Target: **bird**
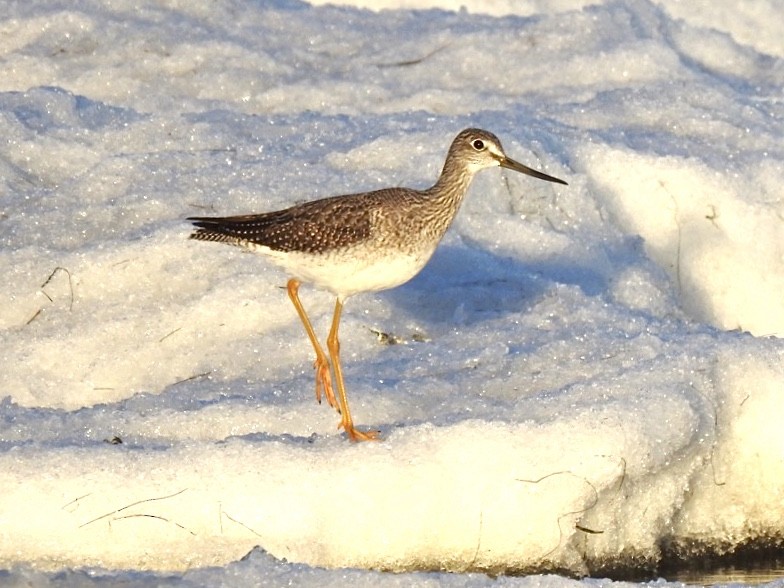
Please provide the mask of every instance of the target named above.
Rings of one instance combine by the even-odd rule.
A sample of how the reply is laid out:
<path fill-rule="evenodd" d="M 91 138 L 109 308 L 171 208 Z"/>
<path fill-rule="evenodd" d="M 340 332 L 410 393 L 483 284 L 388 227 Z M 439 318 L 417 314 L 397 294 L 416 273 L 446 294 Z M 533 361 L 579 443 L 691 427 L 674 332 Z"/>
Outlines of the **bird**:
<path fill-rule="evenodd" d="M 263 254 L 288 274 L 287 291 L 315 352 L 315 398 L 320 404 L 323 393 L 329 405 L 339 413 L 341 419 L 338 425 L 352 442 L 379 440 L 379 431 L 356 429 L 350 411 L 340 358 L 339 325 L 345 301 L 356 294 L 394 288 L 406 282 L 419 273 L 431 257 L 455 217 L 476 173 L 487 168 L 500 167 L 553 183 L 568 185 L 565 181 L 530 168 L 508 157 L 499 139 L 490 131 L 469 127 L 460 132 L 451 143 L 440 176 L 432 187 L 422 190 L 399 187 L 329 197 L 309 201 L 276 211 L 225 217 L 187 217 L 196 229 L 190 235 L 190 239 L 225 243 Z M 326 340 L 327 354 L 323 349 L 299 297 L 300 283 L 307 283 L 331 292 L 336 298 L 330 330 Z"/>

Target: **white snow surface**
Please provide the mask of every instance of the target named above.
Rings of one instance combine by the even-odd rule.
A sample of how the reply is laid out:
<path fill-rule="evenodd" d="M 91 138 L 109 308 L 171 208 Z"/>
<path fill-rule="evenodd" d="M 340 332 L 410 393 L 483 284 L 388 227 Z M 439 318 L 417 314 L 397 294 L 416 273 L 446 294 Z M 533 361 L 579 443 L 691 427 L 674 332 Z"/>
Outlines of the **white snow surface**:
<path fill-rule="evenodd" d="M 34 584 L 298 585 L 605 586 L 612 581 L 484 574 L 561 572 L 577 576 L 656 565 L 662 556 L 728 553 L 741 544 L 768 545 L 784 540 L 784 49 L 778 2 L 579 1 L 393 2 L 311 5 L 291 0 L 218 2 L 53 0 L 5 2 L 0 37 L 0 489 L 0 581 Z M 342 357 L 353 414 L 360 427 L 380 429 L 382 442 L 353 444 L 336 428 L 338 414 L 314 398 L 313 352 L 284 288 L 286 276 L 260 255 L 189 239 L 187 216 L 261 213 L 319 197 L 396 185 L 427 187 L 435 181 L 452 137 L 469 125 L 497 133 L 510 157 L 568 181 L 564 187 L 494 168 L 478 175 L 455 222 L 428 266 L 412 281 L 396 289 L 349 299 L 341 323 Z M 320 334 L 327 335 L 334 299 L 305 285 L 300 294 Z"/>

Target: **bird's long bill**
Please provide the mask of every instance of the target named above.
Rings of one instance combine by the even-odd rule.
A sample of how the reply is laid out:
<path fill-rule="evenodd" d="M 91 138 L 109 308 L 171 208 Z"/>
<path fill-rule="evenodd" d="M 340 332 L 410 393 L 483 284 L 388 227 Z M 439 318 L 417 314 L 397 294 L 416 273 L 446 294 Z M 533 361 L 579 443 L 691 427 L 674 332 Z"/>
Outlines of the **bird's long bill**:
<path fill-rule="evenodd" d="M 526 166 L 507 157 L 500 160 L 500 166 L 512 170 L 546 181 L 568 185 L 565 181 L 562 180 L 535 170 Z"/>

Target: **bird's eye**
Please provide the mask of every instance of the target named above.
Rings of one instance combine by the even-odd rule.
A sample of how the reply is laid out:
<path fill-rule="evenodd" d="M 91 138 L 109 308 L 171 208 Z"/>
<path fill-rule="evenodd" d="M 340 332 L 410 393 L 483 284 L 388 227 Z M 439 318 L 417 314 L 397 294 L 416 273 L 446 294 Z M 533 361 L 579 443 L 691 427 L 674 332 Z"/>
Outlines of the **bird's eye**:
<path fill-rule="evenodd" d="M 485 145 L 483 141 L 479 139 L 475 139 L 472 143 L 473 148 L 478 151 L 481 151 L 485 149 Z"/>

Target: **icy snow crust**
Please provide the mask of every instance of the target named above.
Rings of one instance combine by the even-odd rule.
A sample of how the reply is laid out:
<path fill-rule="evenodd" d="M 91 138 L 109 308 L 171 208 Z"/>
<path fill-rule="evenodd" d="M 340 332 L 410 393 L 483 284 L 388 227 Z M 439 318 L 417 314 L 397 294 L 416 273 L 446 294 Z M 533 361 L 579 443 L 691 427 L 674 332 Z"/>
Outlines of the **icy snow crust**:
<path fill-rule="evenodd" d="M 776 8 L 698 11 L 670 2 L 526 3 L 517 16 L 496 2 L 490 12 L 400 9 L 380 12 L 288 2 L 148 3 L 81 1 L 9 4 L 0 37 L 0 262 L 5 278 L 0 285 L 0 562 L 10 580 L 56 582 L 48 570 L 71 569 L 59 578 L 85 578 L 75 567 L 146 571 L 177 584 L 339 583 L 564 586 L 573 582 L 552 576 L 496 580 L 477 574 L 447 576 L 424 571 L 563 572 L 577 575 L 655 565 L 664 554 L 724 553 L 741 544 L 775 545 L 784 530 L 783 388 L 784 330 L 784 40 L 773 34 Z M 398 289 L 349 299 L 340 331 L 348 391 L 356 421 L 382 430 L 383 443 L 350 444 L 336 428 L 337 414 L 315 403 L 311 349 L 284 289 L 286 276 L 262 258 L 226 246 L 189 241 L 188 215 L 259 213 L 313 198 L 398 184 L 424 188 L 435 181 L 452 136 L 467 125 L 488 128 L 500 137 L 510 157 L 568 181 L 568 188 L 495 169 L 480 174 L 445 241 L 420 276 Z M 301 295 L 320 333 L 326 334 L 333 302 L 328 294 L 303 287 Z M 120 582 L 133 580 L 133 572 L 109 573 Z M 398 577 L 361 569 L 408 572 Z"/>

